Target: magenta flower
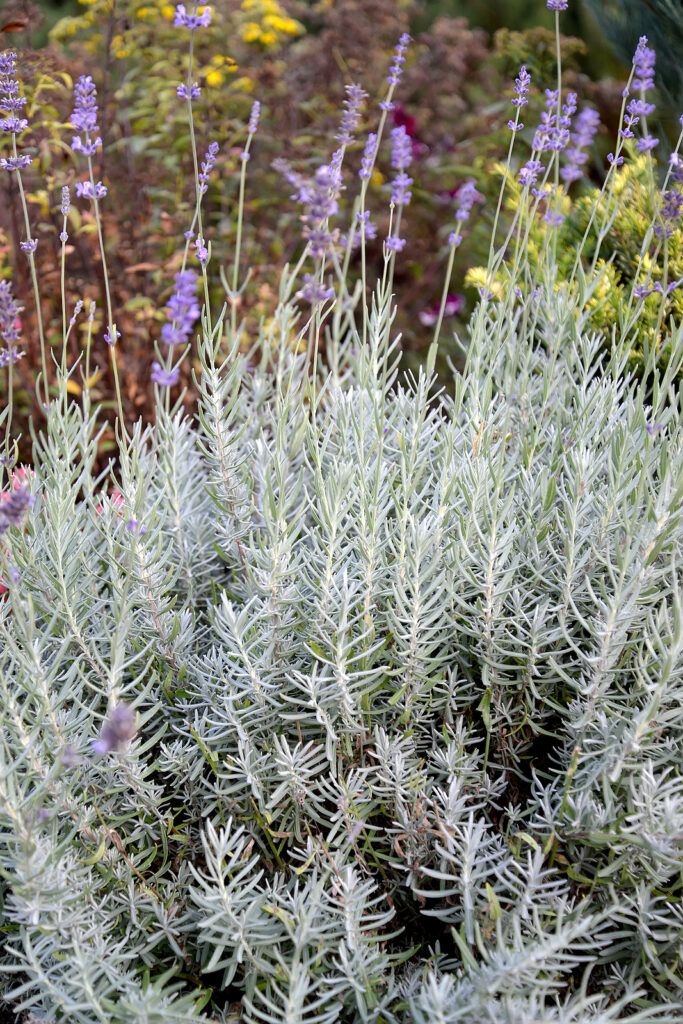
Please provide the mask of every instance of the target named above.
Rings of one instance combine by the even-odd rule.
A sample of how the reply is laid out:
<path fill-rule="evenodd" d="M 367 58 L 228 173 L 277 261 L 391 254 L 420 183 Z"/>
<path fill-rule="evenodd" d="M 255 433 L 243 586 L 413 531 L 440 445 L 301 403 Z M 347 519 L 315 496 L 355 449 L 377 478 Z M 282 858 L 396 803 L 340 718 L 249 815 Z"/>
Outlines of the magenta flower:
<path fill-rule="evenodd" d="M 448 317 L 457 315 L 464 308 L 465 302 L 464 296 L 457 294 L 449 294 L 444 305 L 444 316 Z M 432 306 L 422 311 L 418 314 L 418 318 L 423 325 L 429 327 L 434 326 L 437 322 L 441 308 L 441 303 L 437 303 Z"/>

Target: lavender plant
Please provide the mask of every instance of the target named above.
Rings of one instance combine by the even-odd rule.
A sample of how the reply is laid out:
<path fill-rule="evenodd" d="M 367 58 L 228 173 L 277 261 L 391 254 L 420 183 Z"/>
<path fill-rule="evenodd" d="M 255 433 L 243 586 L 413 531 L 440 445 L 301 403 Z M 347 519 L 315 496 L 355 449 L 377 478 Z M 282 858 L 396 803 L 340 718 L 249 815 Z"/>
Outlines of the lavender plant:
<path fill-rule="evenodd" d="M 392 226 L 385 245 L 384 274 L 374 290 L 345 288 L 350 234 L 363 247 L 370 223 L 366 189 L 409 45 L 398 46 L 376 127 L 367 140 L 352 223 L 338 230 L 336 196 L 345 183 L 344 153 L 362 91 L 351 91 L 334 155 L 311 179 L 295 181 L 307 246 L 298 266 L 283 269 L 278 307 L 257 338 L 246 337 L 239 315 L 242 275 L 239 247 L 222 275 L 228 300 L 219 312 L 208 303 L 207 264 L 217 257 L 201 236 L 208 158 L 201 167 L 193 137 L 195 211 L 153 373 L 157 392 L 156 423 L 118 424 L 119 461 L 99 477 L 94 469 L 102 425 L 88 388 L 89 332 L 83 368 L 55 360 L 59 384 L 34 432 L 34 475 L 20 473 L 0 509 L 6 596 L 0 603 L 0 930 L 0 991 L 7 1006 L 36 1018 L 80 1022 L 237 1022 L 256 1024 L 560 1022 L 646 1024 L 683 1018 L 681 846 L 683 840 L 681 523 L 683 463 L 676 378 L 683 364 L 683 325 L 673 323 L 667 364 L 650 348 L 644 375 L 627 369 L 633 310 L 612 327 L 609 352 L 586 303 L 605 273 L 596 261 L 556 287 L 562 151 L 579 172 L 588 119 L 572 127 L 576 99 L 561 96 L 561 74 L 523 168 L 521 211 L 501 247 L 494 238 L 479 305 L 470 322 L 465 367 L 447 391 L 433 372 L 454 255 L 478 195 L 463 181 L 433 346 L 419 375 L 400 377 L 392 279 L 411 188 L 405 139 L 395 132 Z M 184 358 L 193 358 L 198 416 L 190 421 L 170 395 Z M 176 22 L 190 41 L 210 20 L 209 9 L 178 5 Z M 83 148 L 94 145 L 92 83 L 80 83 Z M 0 296 L 9 369 L 19 340 L 8 325 L 15 311 L 7 288 Z M 508 163 L 513 168 L 519 118 L 531 82 L 519 73 Z M 543 259 L 530 264 L 525 246 L 539 216 L 544 227 Z M 259 116 L 258 106 L 246 128 L 240 195 Z M 6 409 L 4 474 L 12 472 L 11 410 Z M 81 403 L 69 401 L 68 380 L 81 373 Z M 123 343 L 107 310 L 112 359 Z M 605 180 L 608 193 L 624 146 L 620 140 Z M 106 201 L 90 176 L 87 202 Z M 186 101 L 192 125 L 191 62 Z"/>

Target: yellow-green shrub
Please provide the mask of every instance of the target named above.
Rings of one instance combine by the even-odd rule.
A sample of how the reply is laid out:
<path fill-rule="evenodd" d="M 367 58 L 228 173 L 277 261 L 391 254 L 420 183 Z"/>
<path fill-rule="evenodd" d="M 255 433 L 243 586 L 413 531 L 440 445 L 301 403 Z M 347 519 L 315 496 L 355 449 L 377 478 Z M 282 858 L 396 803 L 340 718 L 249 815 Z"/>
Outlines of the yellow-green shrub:
<path fill-rule="evenodd" d="M 592 272 L 593 283 L 586 293 L 585 308 L 591 309 L 591 325 L 611 339 L 613 329 L 632 333 L 631 363 L 643 367 L 646 351 L 654 345 L 659 363 L 666 359 L 670 348 L 671 324 L 683 321 L 683 287 L 675 287 L 668 295 L 666 287 L 683 278 L 683 231 L 680 222 L 667 224 L 663 239 L 651 227 L 657 223 L 662 191 L 652 186 L 647 154 L 631 153 L 613 175 L 611 187 L 602 190 L 594 187 L 573 199 L 561 184 L 554 206 L 565 218 L 556 229 L 550 229 L 543 219 L 545 208 L 543 200 L 524 228 L 529 233 L 524 246 L 532 283 L 538 278 L 549 247 L 553 246 L 557 269 L 556 288 L 560 289 L 575 277 L 573 271 L 577 252 L 581 249 L 583 269 Z M 505 270 L 501 267 L 495 280 L 487 280 L 486 268 L 474 267 L 466 275 L 466 284 L 487 289 L 497 296 L 504 295 Z M 524 190 L 512 173 L 507 173 L 505 206 L 514 216 L 523 200 Z M 635 297 L 632 291 L 638 286 L 662 287 L 641 300 Z M 504 176 L 505 168 L 497 164 L 496 171 Z M 512 248 L 506 259 L 507 265 L 513 257 Z M 639 312 L 635 329 L 634 318 L 639 307 Z"/>

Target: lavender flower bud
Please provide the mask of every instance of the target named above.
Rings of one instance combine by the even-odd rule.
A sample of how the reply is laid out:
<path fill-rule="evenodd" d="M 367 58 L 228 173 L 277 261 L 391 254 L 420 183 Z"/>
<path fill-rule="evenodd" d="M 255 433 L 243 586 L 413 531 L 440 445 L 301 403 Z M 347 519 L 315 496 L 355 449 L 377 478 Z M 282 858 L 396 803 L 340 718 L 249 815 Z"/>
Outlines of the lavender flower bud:
<path fill-rule="evenodd" d="M 27 485 L 24 485 L 11 491 L 9 495 L 0 507 L 0 536 L 5 533 L 8 528 L 12 526 L 18 526 L 26 510 L 34 504 L 35 498 L 30 493 Z"/>
<path fill-rule="evenodd" d="M 20 247 L 23 252 L 28 255 L 32 254 L 36 251 L 38 243 L 38 239 L 29 239 L 20 243 Z"/>
<path fill-rule="evenodd" d="M 364 179 L 371 178 L 372 168 L 376 154 L 377 135 L 374 133 L 369 133 L 361 162 L 361 168 L 359 171 L 359 178 Z"/>
<path fill-rule="evenodd" d="M 157 361 L 152 362 L 152 372 L 149 378 L 159 386 L 165 388 L 173 386 L 178 382 L 180 370 L 178 366 L 173 367 L 170 371 L 165 371 Z"/>
<path fill-rule="evenodd" d="M 8 114 L 7 118 L 0 120 L 0 131 L 16 135 L 24 131 L 28 125 L 27 119 L 18 116 L 26 103 L 26 98 L 19 96 L 19 86 L 16 69 L 16 52 L 11 52 L 0 54 L 0 112 Z M 5 167 L 5 169 L 19 169 L 16 167 Z"/>
<path fill-rule="evenodd" d="M 62 187 L 61 194 L 61 211 L 64 217 L 68 216 L 70 209 L 70 191 L 69 186 L 66 185 Z"/>
<path fill-rule="evenodd" d="M 643 35 L 640 38 L 634 54 L 633 62 L 635 70 L 635 76 L 632 81 L 633 88 L 638 90 L 645 91 L 654 87 L 654 71 L 656 56 L 655 51 L 647 46 L 648 38 Z"/>
<path fill-rule="evenodd" d="M 202 237 L 198 235 L 193 245 L 196 251 L 195 255 L 202 266 L 205 266 L 208 261 L 209 256 L 208 249 L 205 245 Z"/>
<path fill-rule="evenodd" d="M 206 6 L 201 15 L 192 15 L 186 14 L 185 4 L 178 4 L 175 11 L 174 22 L 175 27 L 183 27 L 193 31 L 201 27 L 208 27 L 211 22 L 211 8 Z"/>
<path fill-rule="evenodd" d="M 538 177 L 545 169 L 541 162 L 533 159 L 525 164 L 520 170 L 518 176 L 518 180 L 525 188 L 535 183 Z"/>
<path fill-rule="evenodd" d="M 385 241 L 386 250 L 398 252 L 402 251 L 406 244 L 406 240 L 397 236 L 388 236 Z"/>
<path fill-rule="evenodd" d="M 412 147 L 411 140 L 404 125 L 400 125 L 392 130 L 391 134 L 392 140 L 392 167 L 402 170 L 410 164 L 412 159 Z"/>
<path fill-rule="evenodd" d="M 96 89 L 91 76 L 80 76 L 75 87 L 74 111 L 71 116 L 70 122 L 74 128 L 85 134 L 85 142 L 80 136 L 74 136 L 71 147 L 72 151 L 81 151 L 87 156 L 92 156 L 102 146 L 102 141 L 98 134 L 97 116 Z"/>
<path fill-rule="evenodd" d="M 199 98 L 201 94 L 201 89 L 197 82 L 191 84 L 189 94 L 186 83 L 180 83 L 176 89 L 176 94 L 178 98 L 186 100 Z"/>
<path fill-rule="evenodd" d="M 342 146 L 350 145 L 353 140 L 353 136 L 359 124 L 362 106 L 367 94 L 359 85 L 351 84 L 346 86 L 347 97 L 344 101 L 344 109 L 338 133 L 334 137 Z"/>
<path fill-rule="evenodd" d="M 568 0 L 547 0 L 547 8 L 552 11 L 563 11 L 567 10 L 568 6 Z"/>
<path fill-rule="evenodd" d="M 387 81 L 392 86 L 398 86 L 402 72 L 402 66 L 405 61 L 405 53 L 411 37 L 408 33 L 403 33 L 395 50 L 393 61 Z"/>
<path fill-rule="evenodd" d="M 10 364 L 16 364 L 25 354 L 23 350 L 7 347 L 9 348 L 0 349 L 0 369 L 4 369 Z"/>
<path fill-rule="evenodd" d="M 308 302 L 312 305 L 317 305 L 323 302 L 334 298 L 335 293 L 333 288 L 328 288 L 316 282 L 315 278 L 310 274 L 304 274 L 304 286 L 296 293 L 296 297 L 304 300 Z"/>
<path fill-rule="evenodd" d="M 199 193 L 203 195 L 207 192 L 209 177 L 219 150 L 219 146 L 217 142 L 212 142 L 209 146 L 206 154 L 204 160 L 201 165 L 201 171 L 198 175 L 199 185 Z"/>
<path fill-rule="evenodd" d="M 525 65 L 521 65 L 519 76 L 515 80 L 514 96 L 511 102 L 513 106 L 522 107 L 528 103 L 528 94 L 531 80 L 529 74 L 526 69 Z"/>
<path fill-rule="evenodd" d="M 0 335 L 9 347 L 14 346 L 19 340 L 19 333 L 16 325 L 19 314 L 23 308 L 13 299 L 11 285 L 7 280 L 0 280 Z"/>
<path fill-rule="evenodd" d="M 137 730 L 136 713 L 129 705 L 121 703 L 115 706 L 111 711 L 109 717 L 105 722 L 102 728 L 99 739 L 92 744 L 94 751 L 101 754 L 122 751 L 134 736 Z"/>
<path fill-rule="evenodd" d="M 587 107 L 582 109 L 576 119 L 575 128 L 570 137 L 571 145 L 566 149 L 567 164 L 560 172 L 561 179 L 568 183 L 580 179 L 583 174 L 583 168 L 588 159 L 587 149 L 591 145 L 600 125 L 599 114 L 594 109 Z"/>
<path fill-rule="evenodd" d="M 253 103 L 247 129 L 248 133 L 251 135 L 255 134 L 257 130 L 260 116 L 261 108 L 261 103 L 257 100 Z"/>
<path fill-rule="evenodd" d="M 461 186 L 457 194 L 459 205 L 455 215 L 457 221 L 464 223 L 469 218 L 473 204 L 478 199 L 483 198 L 476 188 L 473 180 L 471 179 Z"/>
<path fill-rule="evenodd" d="M 78 182 L 75 185 L 77 198 L 98 199 L 106 197 L 107 193 L 107 187 L 100 182 L 95 183 L 95 188 L 94 192 L 90 181 Z"/>
<path fill-rule="evenodd" d="M 200 315 L 200 310 L 196 300 L 196 287 L 198 278 L 195 272 L 191 270 L 178 272 L 175 279 L 175 290 L 165 308 L 169 322 L 162 327 L 161 338 L 166 345 L 184 344 L 188 342 L 192 333 L 193 327 Z"/>

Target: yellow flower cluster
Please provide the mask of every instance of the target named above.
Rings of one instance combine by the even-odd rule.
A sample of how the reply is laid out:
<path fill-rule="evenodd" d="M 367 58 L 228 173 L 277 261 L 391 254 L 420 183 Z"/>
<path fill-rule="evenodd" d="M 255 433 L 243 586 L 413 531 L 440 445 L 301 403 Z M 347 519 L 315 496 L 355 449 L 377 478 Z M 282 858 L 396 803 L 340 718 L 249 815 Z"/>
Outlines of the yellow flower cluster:
<path fill-rule="evenodd" d="M 242 0 L 242 9 L 249 19 L 241 26 L 241 37 L 247 43 L 256 43 L 267 49 L 278 45 L 287 38 L 291 38 L 301 34 L 305 30 L 300 22 L 288 16 L 286 12 L 276 0 Z"/>
<path fill-rule="evenodd" d="M 205 80 L 207 85 L 213 87 L 221 85 L 225 80 L 225 74 L 232 74 L 236 72 L 238 68 L 237 64 L 232 58 L 218 54 L 212 57 L 208 69 L 205 73 Z"/>

